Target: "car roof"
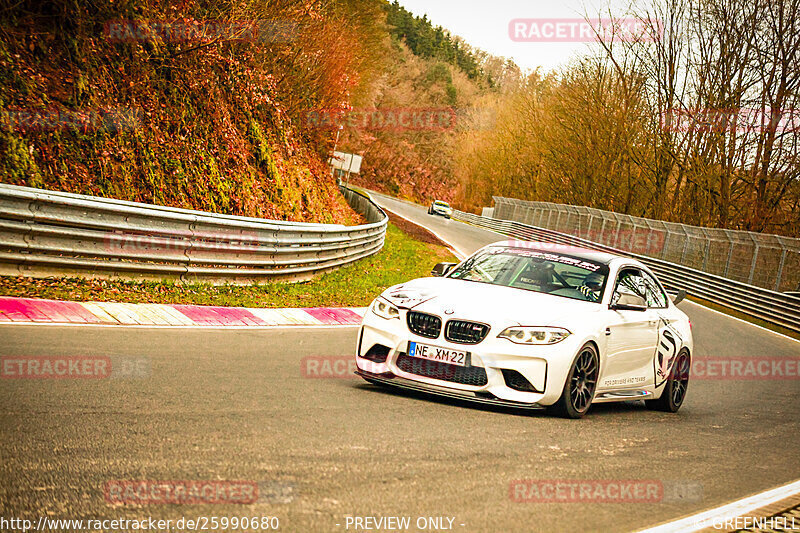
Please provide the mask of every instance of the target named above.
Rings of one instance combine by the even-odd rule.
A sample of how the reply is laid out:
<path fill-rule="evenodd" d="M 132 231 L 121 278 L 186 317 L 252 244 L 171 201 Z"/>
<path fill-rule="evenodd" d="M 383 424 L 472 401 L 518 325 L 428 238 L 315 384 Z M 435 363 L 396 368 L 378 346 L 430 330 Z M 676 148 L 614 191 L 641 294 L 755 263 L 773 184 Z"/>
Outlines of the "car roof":
<path fill-rule="evenodd" d="M 502 246 L 514 248 L 526 248 L 539 251 L 558 253 L 603 264 L 610 264 L 613 260 L 622 261 L 640 265 L 638 261 L 625 257 L 612 254 L 605 252 L 567 245 L 539 242 L 516 240 L 507 240 L 493 243 L 488 246 Z"/>

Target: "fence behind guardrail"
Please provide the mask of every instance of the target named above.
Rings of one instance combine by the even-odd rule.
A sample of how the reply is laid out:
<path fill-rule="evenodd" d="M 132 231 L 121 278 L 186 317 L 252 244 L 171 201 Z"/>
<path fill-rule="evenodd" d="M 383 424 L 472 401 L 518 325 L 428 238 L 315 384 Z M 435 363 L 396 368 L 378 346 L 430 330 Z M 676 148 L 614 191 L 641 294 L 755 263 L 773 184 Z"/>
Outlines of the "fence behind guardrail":
<path fill-rule="evenodd" d="M 287 222 L 225 215 L 0 184 L 0 273 L 8 275 L 72 275 L 158 279 L 171 278 L 242 282 L 254 280 L 297 280 L 350 263 L 378 252 L 383 247 L 388 217 L 367 195 L 345 188 L 341 191 L 351 206 L 367 220 L 366 224 L 355 226 Z"/>

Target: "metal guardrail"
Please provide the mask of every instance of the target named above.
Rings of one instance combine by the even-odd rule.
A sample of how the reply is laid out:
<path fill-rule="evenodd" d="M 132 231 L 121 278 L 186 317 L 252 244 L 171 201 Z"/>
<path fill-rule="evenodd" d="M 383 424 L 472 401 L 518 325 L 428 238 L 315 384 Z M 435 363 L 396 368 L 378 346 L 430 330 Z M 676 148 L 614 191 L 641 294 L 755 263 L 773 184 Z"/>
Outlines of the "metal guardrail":
<path fill-rule="evenodd" d="M 701 298 L 784 327 L 800 333 L 800 298 L 790 295 L 732 280 L 689 267 L 650 257 L 621 250 L 550 229 L 542 228 L 514 221 L 489 218 L 454 210 L 453 218 L 521 240 L 534 241 L 592 249 L 635 258 L 650 267 L 669 290 L 685 289 L 688 293 Z"/>
<path fill-rule="evenodd" d="M 85 276 L 225 281 L 274 280 L 297 280 L 350 263 L 378 252 L 383 247 L 388 217 L 367 195 L 345 188 L 340 188 L 349 204 L 367 220 L 366 224 L 351 226 L 276 221 L 218 214 L 0 184 L 0 273 L 7 275 L 47 276 L 72 274 Z"/>

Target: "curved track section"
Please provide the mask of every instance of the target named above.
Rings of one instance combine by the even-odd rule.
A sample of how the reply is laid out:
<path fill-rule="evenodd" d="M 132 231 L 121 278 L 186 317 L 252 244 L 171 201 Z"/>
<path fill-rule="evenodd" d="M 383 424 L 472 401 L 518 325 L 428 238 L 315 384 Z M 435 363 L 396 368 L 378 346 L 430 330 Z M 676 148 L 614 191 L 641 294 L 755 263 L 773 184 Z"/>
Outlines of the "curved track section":
<path fill-rule="evenodd" d="M 384 390 L 354 378 L 346 365 L 358 340 L 356 327 L 211 330 L 0 325 L 0 355 L 13 358 L 40 356 L 98 356 L 139 370 L 123 379 L 2 379 L 0 399 L 0 514 L 33 518 L 49 512 L 59 518 L 278 515 L 283 531 L 356 531 L 346 517 L 410 517 L 414 532 L 418 517 L 451 517 L 453 531 L 630 531 L 691 514 L 800 478 L 800 379 L 696 379 L 691 382 L 686 403 L 677 415 L 648 411 L 639 403 L 597 405 L 582 421 L 568 421 L 544 415 Z M 253 480 L 265 488 L 262 499 L 251 505 L 111 507 L 102 496 L 108 480 L 154 480 L 210 479 Z M 798 342 L 687 302 L 682 305 L 694 323 L 697 357 L 790 360 L 800 357 Z M 660 499 L 628 503 L 521 503 L 512 490 L 520 480 L 655 481 L 664 489 Z M 422 208 L 378 196 L 382 206 L 424 225 L 465 253 L 503 237 L 471 226 L 427 215 Z"/>

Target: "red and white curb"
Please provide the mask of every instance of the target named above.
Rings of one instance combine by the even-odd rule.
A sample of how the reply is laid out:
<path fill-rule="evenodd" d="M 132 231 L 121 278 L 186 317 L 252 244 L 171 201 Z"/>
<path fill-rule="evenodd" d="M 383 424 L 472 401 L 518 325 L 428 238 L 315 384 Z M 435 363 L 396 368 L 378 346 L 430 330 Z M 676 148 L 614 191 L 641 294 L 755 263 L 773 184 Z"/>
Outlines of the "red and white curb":
<path fill-rule="evenodd" d="M 294 309 L 250 308 L 168 304 L 143 304 L 96 302 L 77 302 L 9 297 L 0 297 L 0 324 L 7 323 L 114 325 L 163 326 L 245 327 L 250 326 L 323 326 L 356 325 L 360 324 L 366 308 L 298 308 Z"/>

